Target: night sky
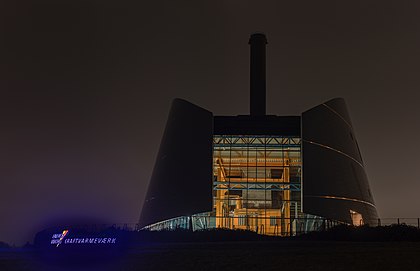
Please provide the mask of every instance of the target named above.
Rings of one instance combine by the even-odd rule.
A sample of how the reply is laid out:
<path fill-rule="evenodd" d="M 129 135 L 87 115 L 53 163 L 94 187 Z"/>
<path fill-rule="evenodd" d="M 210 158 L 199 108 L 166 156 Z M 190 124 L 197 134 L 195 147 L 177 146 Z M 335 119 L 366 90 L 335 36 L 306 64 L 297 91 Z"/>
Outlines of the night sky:
<path fill-rule="evenodd" d="M 278 115 L 296 115 L 334 97 L 343 97 L 347 102 L 380 217 L 420 217 L 420 109 L 419 105 L 420 67 L 420 2 L 385 1 L 262 1 L 186 1 L 182 0 L 154 1 L 4 1 L 0 5 L 0 239 L 18 245 L 30 240 L 35 232 L 57 218 L 76 217 L 89 217 L 96 221 L 116 223 L 137 223 L 172 99 L 177 97 L 186 99 L 219 115 L 249 114 L 249 35 L 257 30 L 267 34 L 267 113 Z"/>

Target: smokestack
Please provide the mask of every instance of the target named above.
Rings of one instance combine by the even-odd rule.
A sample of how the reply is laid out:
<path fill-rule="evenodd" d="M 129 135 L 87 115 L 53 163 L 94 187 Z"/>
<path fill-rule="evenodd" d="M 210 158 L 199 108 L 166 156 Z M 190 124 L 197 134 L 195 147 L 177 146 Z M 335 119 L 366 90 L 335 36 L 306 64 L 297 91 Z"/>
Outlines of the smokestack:
<path fill-rule="evenodd" d="M 264 34 L 260 33 L 252 34 L 249 40 L 250 47 L 250 116 L 262 116 L 266 114 L 266 48 L 267 40 Z"/>

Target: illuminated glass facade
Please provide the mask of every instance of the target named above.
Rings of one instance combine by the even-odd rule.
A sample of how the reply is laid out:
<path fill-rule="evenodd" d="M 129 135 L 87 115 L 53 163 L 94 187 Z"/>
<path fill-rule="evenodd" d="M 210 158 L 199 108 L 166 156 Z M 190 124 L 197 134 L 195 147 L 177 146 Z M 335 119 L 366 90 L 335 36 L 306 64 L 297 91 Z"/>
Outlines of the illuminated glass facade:
<path fill-rule="evenodd" d="M 325 218 L 302 212 L 302 183 L 301 138 L 296 136 L 240 135 L 214 135 L 212 145 L 212 181 L 213 199 L 212 210 L 206 212 L 189 215 L 179 216 L 147 225 L 144 229 L 155 230 L 191 229 L 198 230 L 216 228 L 249 230 L 268 235 L 289 236 L 320 229 L 326 226 Z"/>
<path fill-rule="evenodd" d="M 213 142 L 213 210 L 216 227 L 221 228 L 253 230 L 263 234 L 276 235 L 287 235 L 297 230 L 298 218 L 302 217 L 301 212 L 301 139 L 297 137 L 265 136 L 256 135 L 215 135 Z"/>

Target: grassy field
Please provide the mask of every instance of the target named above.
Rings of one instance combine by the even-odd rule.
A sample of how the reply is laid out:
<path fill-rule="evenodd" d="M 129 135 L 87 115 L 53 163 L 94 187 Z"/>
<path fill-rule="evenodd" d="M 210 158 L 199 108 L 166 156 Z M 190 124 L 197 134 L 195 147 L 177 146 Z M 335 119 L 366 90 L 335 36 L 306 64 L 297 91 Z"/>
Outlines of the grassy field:
<path fill-rule="evenodd" d="M 260 242 L 256 241 L 244 242 L 155 243 L 145 244 L 128 250 L 115 260 L 107 257 L 90 261 L 79 262 L 76 255 L 69 256 L 65 261 L 58 261 L 50 262 L 39 257 L 38 253 L 32 250 L 6 250 L 0 251 L 0 270 L 91 270 L 234 270 L 332 270 L 336 271 L 343 270 L 420 270 L 420 242 L 380 242 L 296 241 L 291 240 L 276 242 Z M 85 256 L 85 260 L 90 258 Z"/>

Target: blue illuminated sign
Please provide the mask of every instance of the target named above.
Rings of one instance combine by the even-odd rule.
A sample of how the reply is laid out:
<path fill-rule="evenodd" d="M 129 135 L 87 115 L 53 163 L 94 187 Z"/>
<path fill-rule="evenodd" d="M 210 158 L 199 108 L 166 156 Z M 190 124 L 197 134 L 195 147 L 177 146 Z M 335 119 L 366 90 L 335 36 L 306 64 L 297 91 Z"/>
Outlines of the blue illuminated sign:
<path fill-rule="evenodd" d="M 117 242 L 117 238 L 115 237 L 105 236 L 101 237 L 83 236 L 69 236 L 69 230 L 63 230 L 62 233 L 56 233 L 52 235 L 50 243 L 51 245 L 55 245 L 57 248 L 59 245 L 76 244 L 82 244 L 80 245 L 87 244 L 91 245 L 112 244 L 116 244 Z"/>

